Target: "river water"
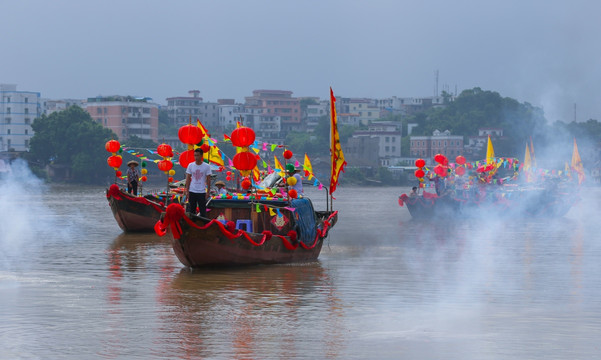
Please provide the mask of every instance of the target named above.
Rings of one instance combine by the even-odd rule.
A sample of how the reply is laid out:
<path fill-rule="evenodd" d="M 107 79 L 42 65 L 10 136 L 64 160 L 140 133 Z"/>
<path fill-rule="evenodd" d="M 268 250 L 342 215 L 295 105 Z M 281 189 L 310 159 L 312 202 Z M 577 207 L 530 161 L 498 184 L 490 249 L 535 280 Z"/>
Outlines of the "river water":
<path fill-rule="evenodd" d="M 562 219 L 435 219 L 429 222 L 412 221 L 406 208 L 398 206 L 397 197 L 409 188 L 338 188 L 334 208 L 340 211 L 338 224 L 332 229 L 318 261 L 312 263 L 189 271 L 175 257 L 167 239 L 151 234 L 125 234 L 118 228 L 105 198 L 104 187 L 46 186 L 16 172 L 11 179 L 1 181 L 0 254 L 0 359 L 462 359 L 593 359 L 601 352 L 601 246 L 598 228 L 600 188 L 584 189 L 582 200 Z M 326 204 L 324 194 L 313 188 L 308 190 L 318 210 Z"/>

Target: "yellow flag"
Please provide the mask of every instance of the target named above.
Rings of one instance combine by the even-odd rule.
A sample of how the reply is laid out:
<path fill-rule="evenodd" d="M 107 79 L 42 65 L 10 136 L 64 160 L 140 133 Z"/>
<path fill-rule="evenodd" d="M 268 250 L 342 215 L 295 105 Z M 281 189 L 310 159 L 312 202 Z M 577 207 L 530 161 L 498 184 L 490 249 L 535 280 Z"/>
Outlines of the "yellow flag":
<path fill-rule="evenodd" d="M 260 181 L 260 171 L 257 166 L 256 165 L 252 171 L 253 180 L 257 183 Z"/>
<path fill-rule="evenodd" d="M 275 169 L 281 170 L 283 173 L 284 169 L 283 167 L 276 156 L 274 154 L 274 165 Z"/>
<path fill-rule="evenodd" d="M 486 157 L 486 164 L 489 164 L 494 162 L 495 160 L 494 161 L 495 156 L 493 147 L 489 134 L 488 139 Z"/>
<path fill-rule="evenodd" d="M 577 172 L 578 176 L 578 184 L 580 185 L 584 180 L 585 176 L 583 166 L 578 150 L 575 138 L 574 139 L 574 144 L 572 157 L 571 162 L 571 167 L 573 171 Z"/>
<path fill-rule="evenodd" d="M 336 189 L 338 182 L 340 171 L 344 172 L 344 166 L 347 164 L 344 157 L 337 128 L 337 123 L 336 108 L 335 104 L 336 100 L 332 89 L 330 86 L 330 118 L 331 116 L 330 136 L 331 170 L 329 194 L 332 195 Z"/>
<path fill-rule="evenodd" d="M 524 159 L 523 171 L 525 175 L 526 179 L 526 182 L 530 182 L 532 181 L 531 177 L 530 170 L 532 166 L 531 158 L 528 144 L 526 144 L 525 154 Z"/>
<path fill-rule="evenodd" d="M 313 176 L 313 171 L 311 163 L 309 158 L 307 154 L 305 153 L 303 168 L 305 171 L 305 175 L 309 181 Z"/>
<path fill-rule="evenodd" d="M 531 163 L 533 168 L 536 168 L 537 166 L 534 149 L 532 139 L 532 137 L 530 137 L 530 143 L 531 161 L 532 161 Z"/>

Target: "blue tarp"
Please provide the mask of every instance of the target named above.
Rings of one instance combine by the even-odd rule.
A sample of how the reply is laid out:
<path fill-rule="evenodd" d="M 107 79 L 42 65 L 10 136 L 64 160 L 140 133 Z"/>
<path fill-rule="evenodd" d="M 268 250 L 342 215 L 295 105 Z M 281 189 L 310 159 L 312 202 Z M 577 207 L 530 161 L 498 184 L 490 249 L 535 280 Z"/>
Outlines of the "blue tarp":
<path fill-rule="evenodd" d="M 316 226 L 315 213 L 311 201 L 308 199 L 295 199 L 291 201 L 291 206 L 296 209 L 294 214 L 298 227 L 297 231 L 298 233 L 298 239 L 304 243 L 310 245 L 314 242 L 316 234 Z"/>

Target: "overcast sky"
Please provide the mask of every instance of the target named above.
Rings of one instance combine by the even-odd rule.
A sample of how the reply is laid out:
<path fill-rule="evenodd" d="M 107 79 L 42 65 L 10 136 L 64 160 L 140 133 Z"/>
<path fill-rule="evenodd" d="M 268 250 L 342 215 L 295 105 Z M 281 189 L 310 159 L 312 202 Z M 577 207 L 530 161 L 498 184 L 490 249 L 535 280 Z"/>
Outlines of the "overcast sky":
<path fill-rule="evenodd" d="M 41 92 L 44 98 L 85 98 L 100 95 L 149 96 L 162 105 L 167 97 L 186 96 L 189 89 L 198 89 L 206 102 L 231 97 L 241 102 L 256 89 L 291 90 L 294 96 L 316 96 L 327 99 L 330 85 L 338 97 L 421 97 L 434 95 L 438 70 L 438 90 L 459 91 L 478 87 L 542 107 L 548 120 L 573 121 L 575 103 L 577 120 L 601 119 L 601 0 L 531 0 L 473 1 L 421 0 L 417 1 L 383 0 L 358 1 L 348 0 L 287 0 L 93 1 L 76 0 L 48 1 L 21 0 L 0 2 L 0 83 L 18 84 L 18 90 Z"/>

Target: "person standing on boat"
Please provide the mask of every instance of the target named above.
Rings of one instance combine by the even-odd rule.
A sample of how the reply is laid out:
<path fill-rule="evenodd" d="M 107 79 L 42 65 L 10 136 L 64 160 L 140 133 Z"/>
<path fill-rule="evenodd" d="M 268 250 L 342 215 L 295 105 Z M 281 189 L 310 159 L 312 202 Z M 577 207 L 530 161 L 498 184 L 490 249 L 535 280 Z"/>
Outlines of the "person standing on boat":
<path fill-rule="evenodd" d="M 194 157 L 195 161 L 189 164 L 186 170 L 186 180 L 184 193 L 188 199 L 188 212 L 195 214 L 198 206 L 200 216 L 206 217 L 206 195 L 211 185 L 211 174 L 212 176 L 210 165 L 203 161 L 203 152 L 200 148 L 194 149 Z"/>
<path fill-rule="evenodd" d="M 127 173 L 128 189 L 128 193 L 132 194 L 136 196 L 137 196 L 137 192 L 139 177 L 140 179 L 140 174 L 136 168 L 139 164 L 136 160 L 132 160 L 127 163 L 128 167 Z"/>
<path fill-rule="evenodd" d="M 287 168 L 288 177 L 292 177 L 296 179 L 296 181 L 294 185 L 289 185 L 289 189 L 293 189 L 296 190 L 298 195 L 303 195 L 303 191 L 302 178 L 300 174 L 299 175 L 300 170 L 296 169 L 293 164 L 287 164 L 286 168 Z"/>

